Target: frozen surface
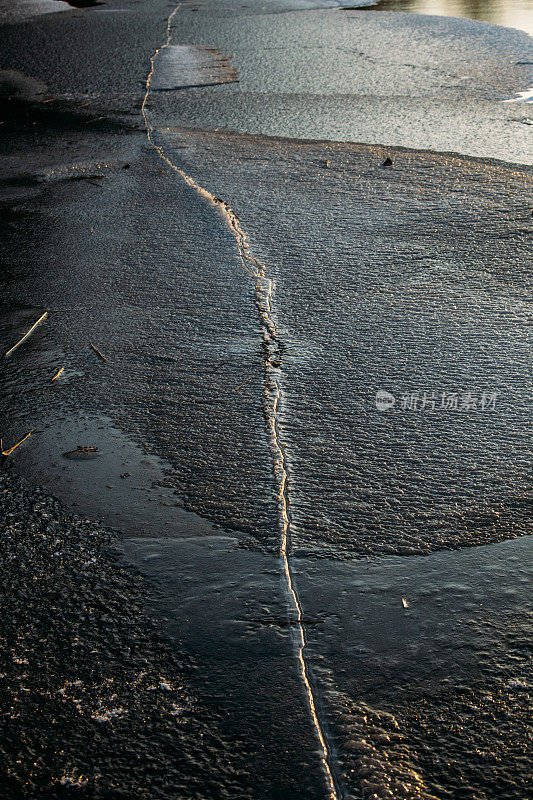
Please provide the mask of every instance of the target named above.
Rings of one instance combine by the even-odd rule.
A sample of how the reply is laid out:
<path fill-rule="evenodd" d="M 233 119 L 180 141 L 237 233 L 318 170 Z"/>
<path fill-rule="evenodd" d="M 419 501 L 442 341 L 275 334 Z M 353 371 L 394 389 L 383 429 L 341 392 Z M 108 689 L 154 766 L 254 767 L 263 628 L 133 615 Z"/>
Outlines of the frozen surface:
<path fill-rule="evenodd" d="M 237 77 L 236 72 L 229 65 L 229 60 L 212 48 L 181 45 L 171 45 L 159 51 L 154 61 L 154 72 L 150 82 L 150 91 L 163 91 L 219 84 L 236 81 Z"/>
<path fill-rule="evenodd" d="M 266 13 L 256 6 L 241 15 L 235 7 L 209 6 L 194 12 L 184 6 L 173 19 L 172 41 L 218 48 L 231 59 L 239 75 L 239 84 L 157 97 L 151 108 L 154 123 L 213 129 L 220 128 L 271 135 L 375 143 L 456 152 L 531 164 L 531 129 L 523 123 L 528 107 L 500 102 L 532 86 L 533 41 L 526 33 L 465 19 L 370 11 L 330 9 L 278 14 Z"/>
<path fill-rule="evenodd" d="M 527 457 L 522 436 L 527 417 L 527 319 L 529 211 L 522 204 L 531 184 L 527 171 L 452 157 L 388 151 L 371 147 L 264 140 L 255 137 L 164 132 L 161 138 L 164 148 L 201 184 L 230 203 L 250 237 L 252 249 L 275 283 L 272 308 L 283 346 L 282 427 L 289 465 L 293 540 L 296 547 L 314 555 L 373 552 L 414 554 L 442 547 L 456 548 L 526 533 Z M 393 393 L 397 404 L 388 412 L 379 411 L 374 400 L 379 389 Z M 387 152 L 393 159 L 393 167 L 381 167 Z"/>
<path fill-rule="evenodd" d="M 516 541 L 427 557 L 376 559 L 346 564 L 324 560 L 295 559 L 295 572 L 304 608 L 312 673 L 339 759 L 342 786 L 346 796 L 419 799 L 478 796 L 492 800 L 527 798 L 530 620 L 528 616 L 528 590 L 531 583 L 531 540 L 526 537 Z M 122 546 L 127 559 L 164 589 L 164 598 L 157 602 L 158 613 L 165 618 L 167 631 L 187 647 L 205 655 L 216 649 L 218 666 L 199 678 L 200 694 L 216 700 L 221 686 L 228 686 L 235 732 L 241 725 L 253 730 L 260 723 L 264 694 L 270 693 L 278 707 L 286 710 L 290 697 L 290 674 L 283 676 L 282 644 L 288 637 L 283 601 L 277 589 L 276 563 L 263 555 L 243 552 L 229 536 L 205 540 L 128 540 Z M 278 729 L 269 722 L 261 733 L 268 753 L 272 735 L 284 737 L 285 723 Z M 244 690 L 251 660 L 266 666 L 254 675 L 253 686 Z M 261 795 L 270 796 L 271 771 Z M 277 681 L 267 689 L 264 681 L 274 673 Z M 278 761 L 274 773 L 284 768 Z"/>
<path fill-rule="evenodd" d="M 59 791 L 80 791 L 85 739 L 94 731 L 121 732 L 143 758 L 140 771 L 131 771 L 131 749 L 117 767 L 126 791 L 236 798 L 325 797 L 316 740 L 297 667 L 285 583 L 279 579 L 280 503 L 267 432 L 274 411 L 265 401 L 264 300 L 277 330 L 277 436 L 282 445 L 291 562 L 302 609 L 311 683 L 337 777 L 347 797 L 525 800 L 527 692 L 527 535 L 526 298 L 529 290 L 530 174 L 524 167 L 405 148 L 459 152 L 530 163 L 528 105 L 502 102 L 531 86 L 531 42 L 525 34 L 467 20 L 334 8 L 335 3 L 291 2 L 185 4 L 173 19 L 168 53 L 158 55 L 147 110 L 158 152 L 148 145 L 139 112 L 152 56 L 164 41 L 169 6 L 158 0 L 143 5 L 111 0 L 102 7 L 2 27 L 8 96 L 4 109 L 1 225 L 6 232 L 1 343 L 5 352 L 46 309 L 48 318 L 1 368 L 4 384 L 2 437 L 11 445 L 33 428 L 32 436 L 15 452 L 19 468 L 73 505 L 130 533 L 119 552 L 149 583 L 152 606 L 179 653 L 194 655 L 194 673 L 160 658 L 147 627 L 142 645 L 155 682 L 130 670 L 125 646 L 140 616 L 112 561 L 97 562 L 101 584 L 92 583 L 91 535 L 42 493 L 36 500 L 7 485 L 6 555 L 11 561 L 9 688 L 24 713 L 13 725 L 11 758 L 20 783 L 32 768 L 35 749 L 45 753 L 44 771 L 65 765 L 47 754 L 51 726 L 27 730 L 44 696 L 35 637 L 67 647 L 74 629 L 91 655 L 58 664 L 54 647 L 40 653 L 51 668 L 46 708 L 77 714 Z M 199 56 L 216 51 L 231 60 L 241 82 L 193 89 Z M 239 235 L 265 270 L 262 295 L 238 255 Z M 152 757 L 155 729 L 163 741 L 184 709 L 185 727 Z M 87 674 L 95 648 L 110 671 L 102 682 Z M 62 458 L 79 445 L 98 445 L 98 456 L 84 460 Z M 101 588 L 96 628 L 84 623 Z M 101 751 L 87 749 L 93 783 Z M 380 389 L 390 399 L 388 411 L 375 406 Z M 171 772 L 160 769 L 163 751 L 174 761 Z M 148 708 L 156 728 L 144 730 Z M 122 682 L 115 694 L 106 679 Z"/>

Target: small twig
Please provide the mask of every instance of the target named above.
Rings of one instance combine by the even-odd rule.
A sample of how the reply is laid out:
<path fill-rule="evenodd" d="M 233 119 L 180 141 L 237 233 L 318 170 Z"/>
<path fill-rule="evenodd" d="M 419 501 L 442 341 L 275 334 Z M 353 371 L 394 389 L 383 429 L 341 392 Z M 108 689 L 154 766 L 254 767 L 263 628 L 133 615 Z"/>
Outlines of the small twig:
<path fill-rule="evenodd" d="M 35 329 L 47 316 L 49 312 L 45 312 L 34 324 L 26 334 L 9 350 L 5 354 L 6 358 L 8 356 L 18 348 L 31 334 Z"/>
<path fill-rule="evenodd" d="M 3 449 L 3 442 L 0 438 L 0 451 L 3 456 L 8 456 L 26 440 L 33 432 L 33 428 L 25 437 L 16 444 L 10 448 L 6 450 Z"/>
<path fill-rule="evenodd" d="M 107 362 L 107 359 L 94 344 L 90 343 L 90 346 L 96 353 L 104 362 Z"/>
<path fill-rule="evenodd" d="M 249 381 L 250 381 L 253 376 L 254 375 L 250 375 L 248 378 L 236 387 L 234 387 L 235 392 L 236 391 L 238 391 Z"/>
<path fill-rule="evenodd" d="M 60 377 L 64 370 L 64 367 L 61 367 L 51 380 L 51 382 L 53 382 L 58 378 Z"/>

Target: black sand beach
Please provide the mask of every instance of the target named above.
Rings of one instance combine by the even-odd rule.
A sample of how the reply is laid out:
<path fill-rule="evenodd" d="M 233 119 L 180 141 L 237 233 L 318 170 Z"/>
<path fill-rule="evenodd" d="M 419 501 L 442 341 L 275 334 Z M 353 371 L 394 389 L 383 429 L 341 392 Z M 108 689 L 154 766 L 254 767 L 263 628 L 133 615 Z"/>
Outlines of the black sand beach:
<path fill-rule="evenodd" d="M 528 796 L 529 609 L 530 559 L 527 302 L 530 287 L 531 111 L 527 103 L 505 102 L 532 86 L 530 36 L 481 21 L 367 9 L 350 11 L 329 3 L 173 4 L 126 1 L 23 15 L 15 3 L 3 11 L 1 97 L 2 345 L 6 353 L 46 311 L 47 317 L 21 346 L 2 361 L 2 451 L 31 436 L 2 460 L 2 729 L 0 786 L 5 797 L 392 798 L 519 800 Z M 385 391 L 387 410 L 375 399 Z"/>

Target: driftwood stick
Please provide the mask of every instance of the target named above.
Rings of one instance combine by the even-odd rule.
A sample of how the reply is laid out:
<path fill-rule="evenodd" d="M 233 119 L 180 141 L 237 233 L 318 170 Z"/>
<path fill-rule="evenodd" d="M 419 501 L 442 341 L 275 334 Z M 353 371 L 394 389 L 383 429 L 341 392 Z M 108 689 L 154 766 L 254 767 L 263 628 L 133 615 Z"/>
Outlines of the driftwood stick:
<path fill-rule="evenodd" d="M 107 359 L 93 343 L 90 343 L 90 346 L 101 359 L 105 362 L 107 362 Z"/>
<path fill-rule="evenodd" d="M 33 432 L 33 428 L 25 437 L 16 444 L 10 448 L 6 450 L 3 449 L 3 442 L 0 438 L 0 451 L 3 456 L 8 456 L 26 440 Z"/>
<path fill-rule="evenodd" d="M 24 336 L 11 348 L 5 354 L 6 358 L 17 349 L 31 334 L 35 329 L 47 316 L 49 312 L 45 312 L 34 324 Z"/>
<path fill-rule="evenodd" d="M 253 376 L 254 375 L 250 375 L 247 379 L 237 386 L 235 387 L 234 388 L 235 391 L 239 391 L 248 381 L 250 381 Z"/>
<path fill-rule="evenodd" d="M 53 382 L 58 378 L 60 377 L 64 370 L 64 367 L 61 367 L 56 374 L 52 377 L 51 382 Z"/>

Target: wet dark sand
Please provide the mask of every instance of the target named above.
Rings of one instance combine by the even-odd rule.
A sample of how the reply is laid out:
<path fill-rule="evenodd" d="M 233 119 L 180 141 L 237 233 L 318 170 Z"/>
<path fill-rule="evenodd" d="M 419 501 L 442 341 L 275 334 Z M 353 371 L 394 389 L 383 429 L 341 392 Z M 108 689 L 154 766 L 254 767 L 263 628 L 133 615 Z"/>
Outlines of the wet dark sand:
<path fill-rule="evenodd" d="M 12 444 L 33 427 L 37 430 L 11 457 L 4 475 L 6 601 L 4 609 L 6 693 L 16 712 L 6 719 L 5 796 L 102 796 L 274 798 L 326 797 L 315 740 L 295 664 L 284 588 L 279 579 L 277 510 L 263 415 L 264 359 L 252 285 L 238 258 L 233 236 L 216 210 L 183 184 L 147 145 L 137 111 L 148 57 L 162 40 L 166 5 L 144 9 L 108 3 L 106 17 L 72 12 L 17 29 L 16 36 L 50 44 L 43 54 L 11 46 L 10 66 L 51 84 L 52 105 L 49 91 L 25 85 L 4 109 L 3 224 L 9 235 L 4 261 L 2 347 L 9 348 L 45 309 L 50 317 L 12 359 L 2 362 L 4 443 Z M 343 796 L 526 798 L 526 591 L 527 523 L 523 505 L 522 310 L 526 256 L 528 173 L 522 167 L 386 148 L 163 130 L 157 134 L 174 162 L 235 207 L 255 249 L 277 280 L 276 308 L 286 347 L 285 431 L 290 435 L 296 576 L 305 615 L 314 686 Z M 359 316 L 358 341 L 370 343 L 381 324 L 428 325 L 439 299 L 435 340 L 442 339 L 458 382 L 503 379 L 508 398 L 494 429 L 486 418 L 446 423 L 454 438 L 466 425 L 471 463 L 493 442 L 509 466 L 484 485 L 483 520 L 450 514 L 444 538 L 438 526 L 407 543 L 426 553 L 442 546 L 460 549 L 412 558 L 388 557 L 364 531 L 355 554 L 349 526 L 373 513 L 363 495 L 353 518 L 335 481 L 339 457 L 328 463 L 318 411 L 334 385 L 361 414 L 360 442 L 384 423 L 366 413 L 380 372 L 370 380 L 371 353 L 347 352 L 342 313 L 331 341 L 316 341 L 310 324 L 328 316 L 328 287 L 340 286 Z M 390 375 L 417 381 L 436 359 L 415 337 L 408 348 L 388 350 Z M 486 334 L 492 314 L 514 346 L 490 344 L 499 372 L 481 368 L 475 336 L 480 314 Z M 112 82 L 107 59 L 80 48 L 78 73 L 70 68 L 71 52 L 52 56 L 54 46 L 82 28 L 104 55 L 114 40 Z M 383 316 L 393 289 L 372 268 L 400 264 L 403 302 Z M 379 314 L 342 281 L 350 258 L 360 271 L 357 289 L 380 300 Z M 348 492 L 375 473 L 365 446 L 360 475 L 349 472 Z M 399 553 L 394 526 L 385 514 L 379 542 Z M 101 455 L 83 461 L 62 457 L 80 445 L 96 445 Z M 421 437 L 414 419 L 395 417 L 402 437 Z M 154 118 L 163 125 L 180 117 L 152 100 Z M 442 335 L 449 323 L 470 335 L 461 361 L 461 339 Z M 426 271 L 405 272 L 417 247 Z M 17 471 L 49 489 L 37 492 L 11 474 Z M 452 477 L 468 507 L 468 480 Z M 457 307 L 442 321 L 443 298 Z M 107 355 L 105 364 L 89 349 L 91 341 Z M 102 524 L 70 516 L 67 505 Z M 342 446 L 342 431 L 330 429 L 331 442 Z M 392 171 L 380 168 L 387 153 L 395 163 Z M 348 353 L 355 370 L 339 366 Z M 64 379 L 48 382 L 62 365 Z"/>
<path fill-rule="evenodd" d="M 180 792 L 191 797 L 242 797 L 237 766 L 228 754 L 219 762 L 219 753 L 229 754 L 230 745 L 220 739 L 219 721 L 227 713 L 223 705 L 202 707 L 190 688 L 194 665 L 184 648 L 170 647 L 144 612 L 148 591 L 138 576 L 121 566 L 109 550 L 111 535 L 91 520 L 67 514 L 51 496 L 19 479 L 3 463 L 0 484 L 3 517 L 1 526 L 2 600 L 1 688 L 2 698 L 2 796 L 9 800 L 22 797 L 168 797 Z"/>

